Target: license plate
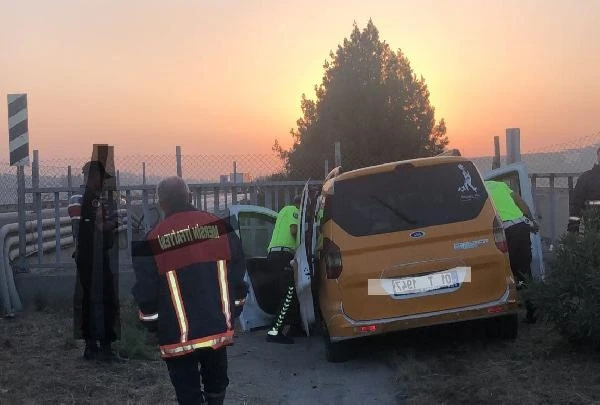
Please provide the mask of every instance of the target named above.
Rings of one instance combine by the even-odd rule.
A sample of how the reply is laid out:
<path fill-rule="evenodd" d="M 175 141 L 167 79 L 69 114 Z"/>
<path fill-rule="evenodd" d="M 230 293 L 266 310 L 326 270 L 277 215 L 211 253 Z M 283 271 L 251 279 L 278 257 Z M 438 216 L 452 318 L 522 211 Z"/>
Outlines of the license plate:
<path fill-rule="evenodd" d="M 395 295 L 399 295 L 420 293 L 442 289 L 449 288 L 454 288 L 459 286 L 458 276 L 456 271 L 452 270 L 451 271 L 434 273 L 426 276 L 409 277 L 400 279 L 393 280 L 393 290 Z"/>

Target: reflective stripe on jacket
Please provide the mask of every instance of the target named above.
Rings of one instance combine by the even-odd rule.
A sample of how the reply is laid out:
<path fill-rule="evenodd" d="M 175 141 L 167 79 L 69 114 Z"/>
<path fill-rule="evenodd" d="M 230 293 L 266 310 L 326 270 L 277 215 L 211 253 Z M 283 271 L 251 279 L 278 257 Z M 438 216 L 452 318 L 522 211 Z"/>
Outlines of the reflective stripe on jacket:
<path fill-rule="evenodd" d="M 236 304 L 245 298 L 247 289 L 243 279 L 245 268 L 241 242 L 227 222 L 209 213 L 188 208 L 169 216 L 155 226 L 148 234 L 144 244 L 139 244 L 132 250 L 136 282 L 132 292 L 140 310 L 140 318 L 150 322 L 158 318 L 158 339 L 162 358 L 184 355 L 199 348 L 217 348 L 232 343 L 234 320 L 238 312 Z"/>

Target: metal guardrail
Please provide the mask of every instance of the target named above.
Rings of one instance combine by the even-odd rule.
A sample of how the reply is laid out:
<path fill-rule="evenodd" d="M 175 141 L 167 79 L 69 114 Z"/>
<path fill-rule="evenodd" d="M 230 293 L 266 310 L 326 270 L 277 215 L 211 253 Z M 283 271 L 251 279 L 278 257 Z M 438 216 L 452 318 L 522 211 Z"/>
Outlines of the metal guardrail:
<path fill-rule="evenodd" d="M 35 267 L 56 267 L 61 265 L 61 248 L 74 245 L 71 222 L 71 218 L 67 216 L 47 219 L 26 222 L 26 229 L 37 229 L 33 232 L 27 232 L 25 243 L 27 257 L 37 253 L 42 256 L 44 252 L 56 251 L 56 264 L 48 266 L 41 265 Z M 19 256 L 19 225 L 14 223 L 4 225 L 0 229 L 0 315 L 11 316 L 22 309 L 22 304 L 14 282 L 14 268 L 15 261 Z M 130 222 L 126 216 L 117 231 L 122 233 Z M 126 214 L 125 210 L 121 210 L 120 214 Z"/>
<path fill-rule="evenodd" d="M 61 212 L 67 206 L 67 201 L 60 199 L 61 194 L 70 196 L 82 191 L 77 187 L 34 187 L 25 189 L 25 194 L 31 194 L 34 202 L 33 206 L 36 220 L 25 222 L 25 256 L 38 255 L 37 264 L 22 260 L 19 254 L 19 227 L 17 223 L 11 223 L 0 228 L 1 255 L 0 266 L 0 301 L 2 313 L 10 314 L 20 310 L 21 304 L 13 282 L 14 270 L 27 272 L 31 268 L 59 268 L 65 266 L 71 267 L 75 264 L 62 262 L 61 248 L 74 244 L 69 217 L 61 216 Z M 263 206 L 277 211 L 284 205 L 291 203 L 295 194 L 300 193 L 306 182 L 301 181 L 267 182 L 238 184 L 230 183 L 190 184 L 190 189 L 193 195 L 193 203 L 197 208 L 216 213 L 224 213 L 229 206 L 241 203 Z M 158 218 L 154 185 L 144 185 L 121 186 L 116 189 L 125 199 L 125 206 L 121 208 L 124 220 L 118 232 L 127 233 L 127 250 L 131 255 L 130 248 L 134 234 L 141 226 L 147 230 Z M 537 206 L 537 191 L 542 189 L 549 190 L 549 211 L 550 221 L 556 221 L 556 198 L 558 190 L 567 188 L 571 199 L 578 173 L 534 173 L 529 176 Z M 54 218 L 42 219 L 42 208 L 47 213 L 47 199 L 41 199 L 43 195 L 53 195 Z M 56 259 L 54 263 L 44 263 L 43 256 L 46 251 L 56 251 Z M 552 223 L 550 241 L 555 241 L 557 232 L 556 227 Z M 310 186 L 320 186 L 322 181 L 310 181 Z M 548 181 L 548 187 L 539 187 L 539 181 Z M 566 181 L 566 187 L 557 187 L 557 183 Z M 12 214 L 2 214 L 8 216 Z"/>

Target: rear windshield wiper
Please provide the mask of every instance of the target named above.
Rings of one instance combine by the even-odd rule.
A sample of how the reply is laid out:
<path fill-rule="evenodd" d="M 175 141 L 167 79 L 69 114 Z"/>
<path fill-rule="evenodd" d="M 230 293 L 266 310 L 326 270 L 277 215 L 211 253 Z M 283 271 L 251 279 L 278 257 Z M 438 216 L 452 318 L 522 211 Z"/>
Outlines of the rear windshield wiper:
<path fill-rule="evenodd" d="M 384 201 L 374 195 L 371 195 L 371 199 L 372 198 L 387 208 L 395 214 L 406 222 L 412 225 L 416 225 L 417 223 L 418 222 L 408 217 L 396 208 L 388 204 Z"/>

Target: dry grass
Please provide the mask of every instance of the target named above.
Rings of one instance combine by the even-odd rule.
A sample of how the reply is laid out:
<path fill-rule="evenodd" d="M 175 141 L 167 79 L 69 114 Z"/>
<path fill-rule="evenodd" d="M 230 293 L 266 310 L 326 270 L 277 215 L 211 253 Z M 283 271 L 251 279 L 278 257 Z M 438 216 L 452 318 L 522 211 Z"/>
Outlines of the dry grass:
<path fill-rule="evenodd" d="M 545 324 L 532 325 L 520 324 L 520 337 L 514 342 L 493 341 L 485 338 L 479 324 L 466 324 L 457 328 L 425 330 L 404 338 L 403 349 L 398 350 L 397 377 L 398 383 L 406 387 L 403 398 L 407 404 L 600 404 L 600 357 L 598 352 L 586 349 L 576 349 L 566 343 Z"/>
<path fill-rule="evenodd" d="M 84 361 L 82 357 L 82 342 L 74 340 L 72 336 L 72 315 L 69 310 L 36 306 L 36 310 L 24 312 L 14 319 L 0 319 L 0 404 L 73 404 L 92 403 L 96 404 L 135 403 L 176 403 L 166 368 L 157 356 L 155 347 L 145 343 L 148 337 L 131 322 L 132 312 L 130 306 L 122 309 L 123 322 L 122 340 L 117 348 L 124 354 L 129 354 L 133 357 L 150 357 L 154 360 L 130 360 L 124 364 L 111 365 Z M 125 350 L 125 345 L 133 342 L 133 346 Z"/>
<path fill-rule="evenodd" d="M 429 329 L 390 337 L 381 343 L 397 379 L 401 404 L 584 404 L 600 403 L 600 357 L 597 352 L 581 349 L 576 351 L 543 324 L 529 325 L 522 324 L 519 339 L 514 342 L 491 341 L 483 336 L 482 329 L 476 324 L 466 324 L 458 327 Z M 85 362 L 81 359 L 82 343 L 72 339 L 72 321 L 70 309 L 49 308 L 45 305 L 23 313 L 15 319 L 0 319 L 0 404 L 133 404 L 176 403 L 165 365 L 158 357 L 157 349 L 144 331 L 136 327 L 133 310 L 127 306 L 123 307 L 122 340 L 117 349 L 133 358 L 124 365 L 108 365 Z M 260 404 L 261 400 L 245 393 L 236 392 L 237 387 L 232 386 L 228 393 L 228 404 Z M 377 349 L 375 340 L 368 350 Z M 348 380 L 348 390 L 353 386 Z"/>

